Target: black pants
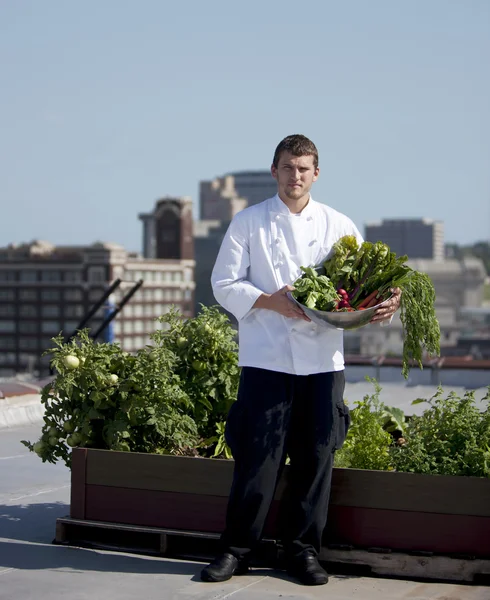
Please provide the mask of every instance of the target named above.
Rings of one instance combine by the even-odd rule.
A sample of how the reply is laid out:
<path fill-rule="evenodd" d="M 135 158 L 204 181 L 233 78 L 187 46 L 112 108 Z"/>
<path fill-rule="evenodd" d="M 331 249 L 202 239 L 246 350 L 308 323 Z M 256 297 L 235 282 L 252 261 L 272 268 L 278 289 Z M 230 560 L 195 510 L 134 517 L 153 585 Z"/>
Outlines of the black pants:
<path fill-rule="evenodd" d="M 222 538 L 225 550 L 240 558 L 252 551 L 261 538 L 265 522 L 286 457 L 290 456 L 290 474 L 288 492 L 281 508 L 282 541 L 286 552 L 293 557 L 309 550 L 316 554 L 320 551 L 322 533 L 326 524 L 334 453 L 343 444 L 350 421 L 349 412 L 343 401 L 345 382 L 343 371 L 301 376 L 248 367 L 243 367 L 237 401 L 233 404 L 227 419 L 226 438 L 235 459 L 234 477 L 228 504 L 226 526 Z"/>

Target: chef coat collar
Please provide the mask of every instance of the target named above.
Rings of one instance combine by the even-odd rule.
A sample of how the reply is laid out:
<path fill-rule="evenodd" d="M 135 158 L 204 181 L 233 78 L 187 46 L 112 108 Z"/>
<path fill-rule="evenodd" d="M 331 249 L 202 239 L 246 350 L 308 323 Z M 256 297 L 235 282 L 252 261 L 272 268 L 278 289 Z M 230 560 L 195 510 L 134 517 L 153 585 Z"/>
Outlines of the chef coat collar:
<path fill-rule="evenodd" d="M 269 210 L 271 214 L 283 214 L 287 216 L 292 216 L 296 217 L 300 216 L 306 218 L 312 216 L 313 212 L 313 199 L 310 193 L 309 203 L 305 207 L 298 215 L 291 213 L 289 209 L 285 203 L 280 199 L 279 194 L 277 194 L 271 198 L 270 203 Z"/>

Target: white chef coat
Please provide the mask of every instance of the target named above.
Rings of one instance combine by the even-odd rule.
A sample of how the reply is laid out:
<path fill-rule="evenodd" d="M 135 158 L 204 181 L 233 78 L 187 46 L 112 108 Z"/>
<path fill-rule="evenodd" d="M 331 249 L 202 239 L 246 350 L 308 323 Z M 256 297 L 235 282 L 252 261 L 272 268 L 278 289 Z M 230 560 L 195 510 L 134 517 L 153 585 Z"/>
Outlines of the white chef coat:
<path fill-rule="evenodd" d="M 330 326 L 324 327 L 299 319 L 285 317 L 275 311 L 252 307 L 262 293 L 272 294 L 287 284 L 292 285 L 301 274 L 300 266 L 317 266 L 327 258 L 335 242 L 344 235 L 355 235 L 359 244 L 364 240 L 351 219 L 326 205 L 316 202 L 311 198 L 300 214 L 293 214 L 277 195 L 243 210 L 234 217 L 223 240 L 211 277 L 213 291 L 217 302 L 237 318 L 239 327 L 239 365 L 254 367 L 300 375 L 344 370 L 343 331 Z"/>

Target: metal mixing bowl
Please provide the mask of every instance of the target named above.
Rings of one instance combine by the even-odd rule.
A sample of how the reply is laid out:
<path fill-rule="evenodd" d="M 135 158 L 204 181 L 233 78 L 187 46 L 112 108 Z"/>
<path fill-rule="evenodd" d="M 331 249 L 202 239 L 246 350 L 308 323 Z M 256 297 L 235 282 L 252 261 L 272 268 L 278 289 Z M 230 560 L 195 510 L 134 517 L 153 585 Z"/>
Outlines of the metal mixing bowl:
<path fill-rule="evenodd" d="M 315 323 L 324 327 L 334 327 L 338 329 L 347 330 L 356 329 L 368 324 L 374 315 L 375 311 L 392 297 L 392 295 L 382 302 L 377 305 L 367 309 L 359 311 L 347 312 L 327 312 L 309 308 L 299 302 L 288 291 L 288 297 L 294 302 L 299 305 L 307 316 Z"/>

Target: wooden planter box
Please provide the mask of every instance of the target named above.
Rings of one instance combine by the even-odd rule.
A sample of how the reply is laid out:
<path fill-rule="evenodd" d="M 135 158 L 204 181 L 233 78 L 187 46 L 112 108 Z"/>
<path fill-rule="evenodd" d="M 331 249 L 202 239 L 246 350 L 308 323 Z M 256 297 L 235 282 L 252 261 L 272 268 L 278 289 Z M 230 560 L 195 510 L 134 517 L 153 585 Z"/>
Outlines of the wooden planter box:
<path fill-rule="evenodd" d="M 379 549 L 404 552 L 417 552 L 490 558 L 490 479 L 466 477 L 437 476 L 348 469 L 334 469 L 328 524 L 324 534 L 324 546 L 343 545 L 361 549 Z M 233 461 L 118 452 L 87 449 L 73 449 L 70 517 L 76 519 L 163 528 L 175 530 L 220 533 L 224 528 L 227 499 L 232 479 Z M 264 536 L 276 540 L 278 505 L 287 485 L 288 472 L 286 468 L 271 508 Z"/>

